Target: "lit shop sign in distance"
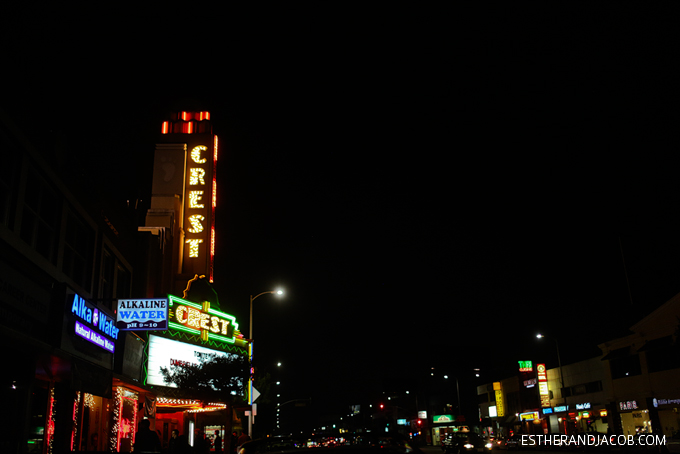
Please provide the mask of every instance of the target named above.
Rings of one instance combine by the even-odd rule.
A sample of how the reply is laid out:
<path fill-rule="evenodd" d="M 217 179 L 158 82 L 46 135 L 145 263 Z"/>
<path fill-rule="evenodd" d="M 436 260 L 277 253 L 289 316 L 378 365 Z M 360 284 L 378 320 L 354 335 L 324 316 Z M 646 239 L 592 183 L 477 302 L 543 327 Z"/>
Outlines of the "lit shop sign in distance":
<path fill-rule="evenodd" d="M 70 305 L 72 313 L 76 318 L 74 331 L 76 335 L 112 353 L 115 351 L 115 344 L 113 340 L 118 339 L 119 329 L 116 327 L 113 319 L 78 295 L 74 294 L 73 299 Z"/>
<path fill-rule="evenodd" d="M 533 370 L 532 361 L 518 361 L 519 365 L 519 371 L 522 372 L 532 372 Z"/>
<path fill-rule="evenodd" d="M 550 407 L 550 400 L 547 375 L 546 365 L 541 363 L 537 365 L 537 377 L 539 388 L 539 394 L 542 408 Z"/>
<path fill-rule="evenodd" d="M 210 308 L 210 303 L 206 301 L 203 305 L 188 301 L 169 294 L 169 307 L 168 328 L 183 331 L 200 337 L 204 341 L 213 340 L 226 343 L 235 344 L 235 332 L 238 328 L 235 317 L 217 310 Z"/>
<path fill-rule="evenodd" d="M 117 327 L 122 330 L 166 330 L 168 321 L 168 298 L 158 298 L 156 299 L 119 299 L 117 305 Z"/>
<path fill-rule="evenodd" d="M 531 421 L 540 419 L 540 417 L 539 413 L 535 411 L 536 412 L 530 412 L 520 413 L 520 421 Z"/>

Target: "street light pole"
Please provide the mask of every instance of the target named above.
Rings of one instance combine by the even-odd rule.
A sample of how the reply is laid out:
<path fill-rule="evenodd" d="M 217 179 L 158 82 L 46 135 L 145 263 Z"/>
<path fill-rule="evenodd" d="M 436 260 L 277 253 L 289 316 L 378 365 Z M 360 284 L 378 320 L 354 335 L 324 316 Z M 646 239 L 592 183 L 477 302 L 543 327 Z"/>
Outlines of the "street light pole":
<path fill-rule="evenodd" d="M 250 357 L 251 371 L 249 383 L 249 396 L 250 414 L 248 420 L 248 435 L 252 438 L 252 426 L 254 417 L 253 412 L 253 375 L 254 371 L 253 366 L 253 301 L 257 298 L 265 294 L 272 294 L 283 295 L 283 290 L 274 290 L 272 291 L 266 291 L 254 296 L 250 295 L 249 320 L 249 329 L 250 351 Z"/>
<path fill-rule="evenodd" d="M 461 414 L 460 396 L 459 387 L 459 381 L 457 376 L 453 376 L 453 379 L 454 377 L 456 381 L 457 399 L 457 416 Z M 448 379 L 448 375 L 444 375 L 444 379 Z"/>
<path fill-rule="evenodd" d="M 540 339 L 543 338 L 547 338 L 551 339 L 555 341 L 557 354 L 558 364 L 559 369 L 560 373 L 560 383 L 561 385 L 560 392 L 562 400 L 566 402 L 566 400 L 563 394 L 564 385 L 563 372 L 561 362 L 559 344 L 557 339 L 552 337 L 548 337 L 543 335 L 539 333 L 536 337 Z"/>

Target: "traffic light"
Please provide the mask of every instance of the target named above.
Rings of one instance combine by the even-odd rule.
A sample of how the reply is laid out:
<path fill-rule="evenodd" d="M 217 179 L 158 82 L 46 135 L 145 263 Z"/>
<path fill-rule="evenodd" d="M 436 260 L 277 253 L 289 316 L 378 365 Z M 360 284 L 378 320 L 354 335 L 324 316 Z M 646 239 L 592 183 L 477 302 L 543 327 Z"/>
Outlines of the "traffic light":
<path fill-rule="evenodd" d="M 422 420 L 420 419 L 417 420 L 417 425 L 420 427 L 422 424 Z"/>
<path fill-rule="evenodd" d="M 384 409 L 384 405 L 385 404 L 381 403 L 380 402 L 379 407 L 382 411 Z"/>

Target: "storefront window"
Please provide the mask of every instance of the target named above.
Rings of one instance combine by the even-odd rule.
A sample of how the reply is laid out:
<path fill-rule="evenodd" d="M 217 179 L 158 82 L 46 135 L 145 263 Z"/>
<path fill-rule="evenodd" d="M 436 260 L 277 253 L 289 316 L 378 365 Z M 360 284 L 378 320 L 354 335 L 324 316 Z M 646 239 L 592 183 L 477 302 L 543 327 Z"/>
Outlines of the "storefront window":
<path fill-rule="evenodd" d="M 46 418 L 46 411 L 49 411 L 50 407 L 48 399 L 49 392 L 47 388 L 36 387 L 33 392 L 31 403 L 30 422 L 28 444 L 28 453 L 42 453 L 44 444 L 46 437 L 46 426 L 48 423 L 48 418 Z"/>
<path fill-rule="evenodd" d="M 137 401 L 138 397 L 137 393 L 122 387 L 115 387 L 112 402 L 112 423 L 109 441 L 109 448 L 114 451 L 123 452 L 130 452 L 134 443 L 135 425 L 137 418 Z"/>
<path fill-rule="evenodd" d="M 87 450 L 96 451 L 105 449 L 104 434 L 108 433 L 109 425 L 109 419 L 106 412 L 106 399 L 88 393 L 84 393 L 83 398 L 83 403 L 80 445 L 83 451 Z"/>
<path fill-rule="evenodd" d="M 623 432 L 623 435 L 635 435 L 645 433 L 652 433 L 651 423 L 648 410 L 640 410 L 627 413 L 620 413 Z"/>
<path fill-rule="evenodd" d="M 56 402 L 55 397 L 55 391 L 52 383 L 49 390 L 48 403 L 46 423 L 45 437 L 46 453 L 51 454 L 53 451 L 54 444 L 55 422 L 55 406 Z"/>

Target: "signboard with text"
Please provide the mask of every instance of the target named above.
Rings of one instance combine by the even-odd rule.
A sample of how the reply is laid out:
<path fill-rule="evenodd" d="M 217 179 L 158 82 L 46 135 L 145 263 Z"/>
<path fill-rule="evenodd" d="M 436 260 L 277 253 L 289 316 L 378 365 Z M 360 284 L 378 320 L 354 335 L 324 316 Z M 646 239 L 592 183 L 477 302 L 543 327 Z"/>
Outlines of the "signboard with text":
<path fill-rule="evenodd" d="M 494 382 L 494 389 L 496 405 L 497 417 L 501 417 L 505 416 L 504 409 L 503 395 L 501 386 L 501 382 Z"/>
<path fill-rule="evenodd" d="M 201 135 L 198 142 L 191 141 L 189 145 L 190 150 L 187 163 L 185 180 L 187 184 L 185 189 L 184 226 L 186 232 L 182 268 L 183 273 L 190 274 L 207 275 L 211 283 L 214 274 L 212 269 L 215 249 L 214 211 L 216 204 L 216 190 L 215 171 L 218 147 L 217 136 L 211 136 L 213 143 L 208 142 L 209 138 Z"/>
<path fill-rule="evenodd" d="M 198 341 L 213 341 L 228 344 L 234 344 L 236 340 L 235 333 L 238 328 L 238 324 L 234 316 L 225 313 L 211 308 L 209 301 L 202 304 L 195 303 L 173 295 L 169 295 L 168 329 L 173 330 L 177 330 L 182 331 L 187 334 L 196 336 Z"/>
<path fill-rule="evenodd" d="M 545 408 L 550 407 L 550 394 L 548 386 L 547 372 L 545 364 L 537 364 L 536 366 L 540 400 L 541 404 L 541 407 Z"/>
<path fill-rule="evenodd" d="M 117 321 L 116 326 L 121 330 L 127 331 L 134 330 L 167 330 L 168 314 L 168 298 L 157 298 L 155 299 L 119 299 L 117 305 Z"/>
<path fill-rule="evenodd" d="M 62 331 L 61 348 L 74 355 L 84 358 L 93 363 L 108 368 L 113 366 L 113 354 L 116 350 L 116 346 L 119 336 L 119 330 L 115 325 L 115 320 L 104 308 L 92 303 L 74 292 L 68 291 L 66 297 L 66 304 L 64 318 L 64 327 Z"/>
<path fill-rule="evenodd" d="M 532 372 L 533 370 L 532 361 L 518 361 L 519 365 L 519 371 L 522 372 Z"/>
<path fill-rule="evenodd" d="M 180 366 L 187 364 L 192 364 L 196 365 L 200 364 L 201 359 L 207 359 L 211 356 L 222 356 L 229 357 L 236 354 L 207 348 L 197 345 L 184 343 L 154 335 L 149 335 L 149 340 L 148 349 L 149 354 L 147 378 L 146 385 L 156 385 L 161 386 L 176 387 L 176 385 L 165 383 L 161 371 L 161 367 L 170 368 L 171 365 Z"/>

